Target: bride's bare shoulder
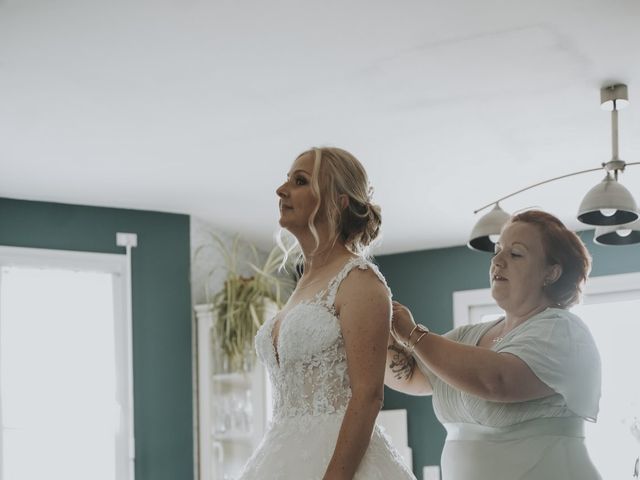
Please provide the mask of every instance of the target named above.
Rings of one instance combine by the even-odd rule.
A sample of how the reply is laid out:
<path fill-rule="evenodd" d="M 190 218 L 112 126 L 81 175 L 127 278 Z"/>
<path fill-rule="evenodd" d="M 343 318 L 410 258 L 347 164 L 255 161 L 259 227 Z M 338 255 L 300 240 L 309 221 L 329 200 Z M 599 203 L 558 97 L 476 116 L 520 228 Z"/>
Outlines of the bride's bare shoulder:
<path fill-rule="evenodd" d="M 352 269 L 343 281 L 337 293 L 335 301 L 336 311 L 339 312 L 341 307 L 346 304 L 356 302 L 364 304 L 370 303 L 378 305 L 391 305 L 391 293 L 383 278 L 379 273 L 375 271 L 372 265 L 367 263 L 364 263 Z"/>

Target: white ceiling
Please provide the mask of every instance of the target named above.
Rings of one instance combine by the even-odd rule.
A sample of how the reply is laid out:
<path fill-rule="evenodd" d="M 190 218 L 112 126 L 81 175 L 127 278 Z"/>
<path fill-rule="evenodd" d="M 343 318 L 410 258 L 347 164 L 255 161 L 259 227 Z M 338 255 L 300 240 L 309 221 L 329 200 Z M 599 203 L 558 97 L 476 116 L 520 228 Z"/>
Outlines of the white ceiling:
<path fill-rule="evenodd" d="M 594 167 L 610 159 L 610 116 L 599 108 L 599 87 L 618 81 L 629 84 L 630 107 L 620 113 L 620 155 L 626 162 L 640 161 L 640 3 L 635 0 L 508 1 L 488 0 L 412 1 L 208 0 L 0 0 L 0 196 L 27 199 L 177 212 L 195 215 L 229 232 L 239 232 L 263 247 L 270 244 L 277 222 L 275 190 L 297 153 L 313 145 L 337 145 L 352 151 L 366 166 L 383 210 L 384 236 L 378 254 L 464 244 L 475 220 L 474 209 L 522 187 L 553 176 Z M 580 228 L 574 217 L 583 194 L 603 176 L 598 172 L 558 181 L 504 201 L 503 208 L 511 211 L 536 204 Z M 640 168 L 630 166 L 621 179 L 640 201 Z"/>

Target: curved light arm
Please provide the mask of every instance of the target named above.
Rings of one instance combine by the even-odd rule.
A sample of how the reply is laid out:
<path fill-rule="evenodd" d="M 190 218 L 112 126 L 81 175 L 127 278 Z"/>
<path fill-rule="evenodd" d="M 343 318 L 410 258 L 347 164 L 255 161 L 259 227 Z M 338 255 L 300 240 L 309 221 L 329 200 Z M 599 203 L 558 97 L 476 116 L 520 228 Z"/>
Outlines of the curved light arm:
<path fill-rule="evenodd" d="M 501 201 L 516 195 L 520 193 L 533 188 L 550 182 L 568 177 L 604 169 L 604 165 L 599 167 L 586 170 L 579 171 L 548 179 L 532 185 L 528 186 L 510 194 L 500 198 L 488 204 L 481 207 L 474 211 L 474 215 L 475 214 Z M 631 163 L 626 165 L 632 165 Z"/>
<path fill-rule="evenodd" d="M 610 161 L 601 165 L 601 167 L 579 171 L 548 179 L 538 183 L 531 185 L 505 196 L 474 211 L 475 214 L 506 199 L 525 191 L 550 182 L 568 177 L 604 169 L 608 172 L 613 171 L 616 181 L 619 171 L 623 171 L 627 166 L 640 164 L 640 162 L 627 163 L 618 158 L 618 114 L 617 101 L 623 101 L 628 102 L 627 86 L 622 84 L 606 87 L 601 90 L 601 104 L 603 105 L 607 102 L 612 102 L 611 119 L 612 145 L 612 157 Z"/>
<path fill-rule="evenodd" d="M 557 180 L 581 174 L 600 170 L 605 169 L 609 170 L 606 162 L 599 167 L 575 172 L 551 178 L 526 187 L 519 190 L 496 200 L 475 210 L 474 215 L 481 211 L 506 199 L 516 195 L 520 193 L 538 186 Z M 616 168 L 616 173 L 618 169 L 619 170 L 624 170 L 627 166 L 640 165 L 640 162 L 634 162 L 626 163 L 622 162 L 621 168 Z"/>

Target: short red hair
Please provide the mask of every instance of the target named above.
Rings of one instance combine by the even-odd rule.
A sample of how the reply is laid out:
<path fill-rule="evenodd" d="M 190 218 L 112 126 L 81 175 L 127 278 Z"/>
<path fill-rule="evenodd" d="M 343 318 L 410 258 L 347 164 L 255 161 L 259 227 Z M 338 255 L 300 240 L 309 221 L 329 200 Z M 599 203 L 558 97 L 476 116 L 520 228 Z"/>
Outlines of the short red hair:
<path fill-rule="evenodd" d="M 583 286 L 591 270 L 591 256 L 582 240 L 574 232 L 570 230 L 556 217 L 546 212 L 538 210 L 528 210 L 512 216 L 509 223 L 521 222 L 531 224 L 537 227 L 541 235 L 544 250 L 548 265 L 560 265 L 562 272 L 561 276 L 553 283 L 544 288 L 546 294 L 551 301 L 563 308 L 568 308 L 580 301 Z"/>

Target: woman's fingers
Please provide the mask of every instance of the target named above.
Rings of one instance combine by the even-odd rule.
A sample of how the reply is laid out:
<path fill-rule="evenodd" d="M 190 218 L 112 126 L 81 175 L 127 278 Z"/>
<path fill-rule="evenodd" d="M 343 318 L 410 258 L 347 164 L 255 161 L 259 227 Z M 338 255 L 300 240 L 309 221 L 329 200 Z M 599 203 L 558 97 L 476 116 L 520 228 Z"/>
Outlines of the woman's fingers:
<path fill-rule="evenodd" d="M 398 302 L 394 301 L 392 303 L 392 308 L 394 312 L 402 309 L 406 309 L 406 307 L 402 304 Z"/>
<path fill-rule="evenodd" d="M 410 313 L 408 309 L 403 305 L 396 305 L 398 306 L 393 306 L 392 310 L 393 316 L 397 317 L 398 318 L 404 318 L 410 316 Z"/>

